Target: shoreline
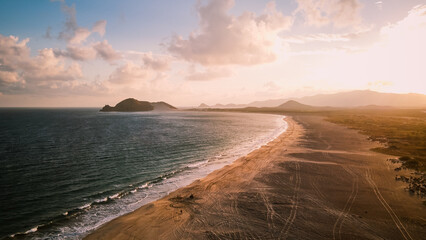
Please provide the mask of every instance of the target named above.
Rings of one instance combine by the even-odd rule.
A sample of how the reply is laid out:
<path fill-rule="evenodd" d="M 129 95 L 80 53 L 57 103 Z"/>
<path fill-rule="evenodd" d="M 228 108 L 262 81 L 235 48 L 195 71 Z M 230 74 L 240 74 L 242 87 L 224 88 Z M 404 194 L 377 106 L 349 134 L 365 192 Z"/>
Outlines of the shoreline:
<path fill-rule="evenodd" d="M 209 157 L 203 157 L 208 160 L 191 162 L 176 170 L 164 173 L 156 178 L 129 185 L 126 189 L 110 193 L 106 196 L 100 197 L 58 214 L 49 221 L 35 225 L 22 231 L 16 232 L 12 234 L 4 235 L 8 239 L 17 239 L 47 236 L 53 232 L 65 238 L 68 236 L 82 238 L 95 229 L 120 216 L 130 213 L 147 204 L 162 198 L 172 192 L 180 188 L 184 187 L 218 169 L 230 164 L 239 158 L 269 142 L 276 138 L 286 130 L 287 125 L 282 115 L 277 115 L 266 118 L 271 120 L 270 129 L 266 130 L 261 134 L 245 134 L 248 136 L 232 144 L 228 144 L 218 151 L 221 154 L 210 154 Z M 78 225 L 81 222 L 90 222 L 91 219 L 87 220 L 86 216 L 92 216 L 101 211 L 102 215 L 93 221 L 94 224 Z M 74 227 L 74 229 L 61 231 L 68 226 Z M 114 209 L 126 209 L 118 214 Z M 129 203 L 129 199 L 133 199 L 136 201 L 123 205 L 123 203 Z M 56 223 L 61 222 L 61 225 Z"/>
<path fill-rule="evenodd" d="M 294 115 L 285 119 L 288 125 L 287 130 L 269 143 L 230 164 L 209 174 L 205 177 L 173 192 L 132 212 L 117 218 L 103 225 L 88 235 L 83 239 L 175 239 L 244 238 L 282 238 L 291 237 L 308 239 L 352 237 L 363 238 L 379 237 L 393 239 L 411 239 L 426 233 L 424 221 L 426 213 L 420 202 L 401 191 L 401 185 L 397 183 L 389 184 L 389 177 L 393 174 L 382 165 L 387 155 L 370 152 L 369 149 L 375 144 L 367 141 L 364 137 L 355 131 L 326 122 L 319 117 Z"/>
<path fill-rule="evenodd" d="M 183 187 L 179 188 L 165 196 L 150 203 L 144 205 L 134 211 L 118 217 L 102 225 L 84 237 L 83 239 L 98 239 L 94 234 L 100 231 L 104 228 L 110 228 L 109 225 L 114 224 L 114 222 L 120 219 L 136 213 L 136 212 L 143 211 L 142 209 L 151 209 L 152 205 L 164 206 L 167 205 L 167 201 L 172 198 L 172 202 L 177 202 L 178 207 L 172 207 L 172 211 L 174 210 L 173 208 L 182 208 L 182 205 L 178 202 L 186 202 L 188 199 L 196 201 L 198 193 L 192 193 L 191 191 L 192 188 L 199 188 L 198 184 L 202 182 L 211 181 L 215 181 L 216 178 L 220 178 L 229 171 L 238 167 L 244 166 L 246 162 L 245 158 L 250 155 L 256 152 L 268 147 L 271 143 L 285 141 L 289 135 L 293 135 L 294 127 L 294 121 L 288 116 L 282 115 L 278 115 L 282 117 L 281 120 L 286 122 L 286 126 L 284 130 L 277 136 L 267 143 L 256 148 L 244 156 L 237 158 L 233 162 L 213 171 L 200 179 L 198 179 L 187 185 Z M 171 213 L 173 216 L 172 220 L 177 216 L 180 220 L 185 214 L 182 209 L 182 212 L 178 211 L 177 214 Z M 155 234 L 154 234 L 146 239 L 155 238 Z M 111 236 L 103 236 L 101 238 L 107 239 Z M 193 198 L 190 198 L 191 194 L 192 194 Z M 186 197 L 183 195 L 188 195 Z"/>

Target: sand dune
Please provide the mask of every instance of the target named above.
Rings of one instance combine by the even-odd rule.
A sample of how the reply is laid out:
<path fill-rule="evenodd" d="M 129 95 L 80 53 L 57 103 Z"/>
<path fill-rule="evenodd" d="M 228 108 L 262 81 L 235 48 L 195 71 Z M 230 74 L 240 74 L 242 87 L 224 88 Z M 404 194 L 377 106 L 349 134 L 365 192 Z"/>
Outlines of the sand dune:
<path fill-rule="evenodd" d="M 111 221 L 89 235 L 84 239 L 287 239 L 422 239 L 426 234 L 426 210 L 420 200 L 404 192 L 404 183 L 394 181 L 395 174 L 391 168 L 386 167 L 387 156 L 369 151 L 375 144 L 356 132 L 324 121 L 319 117 L 302 115 L 285 119 L 289 124 L 288 130 L 272 142 L 208 176 L 174 192 L 164 198 L 142 207 L 136 211 Z"/>

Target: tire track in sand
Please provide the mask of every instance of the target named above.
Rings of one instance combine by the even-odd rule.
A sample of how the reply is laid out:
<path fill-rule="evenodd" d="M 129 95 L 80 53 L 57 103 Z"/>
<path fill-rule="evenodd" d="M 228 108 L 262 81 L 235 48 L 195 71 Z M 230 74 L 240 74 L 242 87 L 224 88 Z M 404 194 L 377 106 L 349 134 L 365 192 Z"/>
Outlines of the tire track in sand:
<path fill-rule="evenodd" d="M 286 221 L 286 222 L 280 233 L 279 238 L 279 239 L 286 238 L 291 227 L 296 217 L 299 201 L 299 194 L 301 182 L 300 169 L 300 165 L 298 161 L 294 161 L 296 170 L 295 173 L 295 182 L 294 191 L 292 199 L 292 204 L 290 214 Z M 281 236 L 285 235 L 284 236 L 284 237 Z"/>
<path fill-rule="evenodd" d="M 352 171 L 351 169 L 346 166 L 342 165 L 340 165 L 344 170 L 352 176 L 352 183 L 351 192 L 344 206 L 334 224 L 332 233 L 333 235 L 333 240 L 337 239 L 336 238 L 336 229 L 338 229 L 337 233 L 340 240 L 341 238 L 342 240 L 341 233 L 342 227 L 344 222 L 352 207 L 358 194 L 359 188 L 359 182 L 357 174 Z M 326 152 L 322 152 L 322 155 L 326 158 L 331 159 L 330 153 Z M 331 145 L 327 143 L 328 147 L 327 146 L 327 150 L 331 148 Z M 324 142 L 326 142 L 325 139 Z"/>
<path fill-rule="evenodd" d="M 334 225 L 333 226 L 333 240 L 337 239 L 336 238 L 336 229 L 338 226 L 338 235 L 339 239 L 342 239 L 341 234 L 341 230 L 344 222 L 353 205 L 358 194 L 359 187 L 358 180 L 358 176 L 351 170 L 348 167 L 341 165 L 342 168 L 352 176 L 352 186 L 351 193 L 348 198 L 343 209 L 342 210 Z"/>
<path fill-rule="evenodd" d="M 366 174 L 366 179 L 370 185 L 377 198 L 383 206 L 390 216 L 393 221 L 400 232 L 404 239 L 408 240 L 409 239 L 413 239 L 400 220 L 393 210 L 386 201 L 381 194 L 377 186 L 371 177 L 371 174 L 370 169 L 367 169 Z"/>

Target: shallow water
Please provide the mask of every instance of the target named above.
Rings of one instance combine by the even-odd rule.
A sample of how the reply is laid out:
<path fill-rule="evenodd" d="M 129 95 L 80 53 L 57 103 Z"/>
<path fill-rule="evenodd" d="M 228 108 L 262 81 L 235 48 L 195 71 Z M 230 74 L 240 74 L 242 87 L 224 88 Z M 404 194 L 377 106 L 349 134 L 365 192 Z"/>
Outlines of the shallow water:
<path fill-rule="evenodd" d="M 78 239 L 96 227 L 116 217 L 133 210 L 197 179 L 266 143 L 284 131 L 286 126 L 282 116 L 258 114 L 229 113 L 177 112 L 118 113 L 101 113 L 96 109 L 0 109 L 0 208 L 0 238 L 14 237 L 15 239 L 24 238 Z"/>

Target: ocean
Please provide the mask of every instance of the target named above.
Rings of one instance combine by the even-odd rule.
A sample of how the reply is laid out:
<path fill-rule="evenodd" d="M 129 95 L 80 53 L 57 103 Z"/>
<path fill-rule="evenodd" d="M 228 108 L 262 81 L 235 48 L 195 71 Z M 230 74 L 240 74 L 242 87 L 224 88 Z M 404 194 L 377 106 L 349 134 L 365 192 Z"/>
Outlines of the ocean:
<path fill-rule="evenodd" d="M 80 239 L 95 228 L 119 216 L 134 210 L 198 179 L 248 153 L 272 140 L 287 128 L 283 116 L 262 114 L 194 112 L 179 111 L 169 112 L 109 113 L 102 113 L 95 109 L 0 109 L 0 239 Z"/>

